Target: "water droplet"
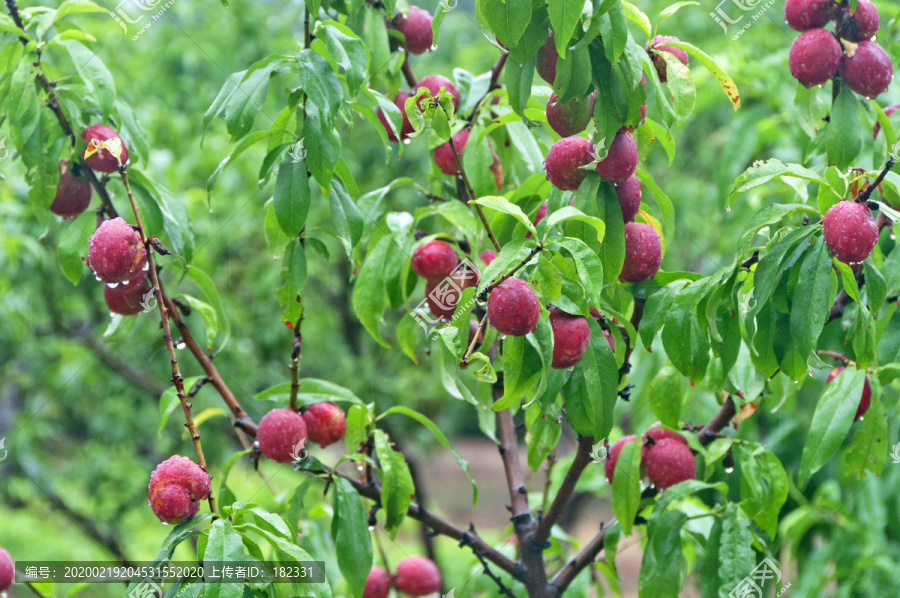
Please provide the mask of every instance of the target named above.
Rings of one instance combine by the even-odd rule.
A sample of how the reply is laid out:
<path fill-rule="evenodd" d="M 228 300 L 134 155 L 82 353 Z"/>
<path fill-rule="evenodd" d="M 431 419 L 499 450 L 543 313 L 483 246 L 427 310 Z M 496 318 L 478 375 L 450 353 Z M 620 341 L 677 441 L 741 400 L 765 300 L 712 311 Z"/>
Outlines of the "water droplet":
<path fill-rule="evenodd" d="M 114 289 L 118 287 L 119 285 L 119 283 L 107 283 L 107 287 Z"/>
<path fill-rule="evenodd" d="M 369 531 L 373 531 L 375 530 L 375 526 L 370 526 L 368 527 Z"/>
<path fill-rule="evenodd" d="M 130 281 L 127 281 L 127 280 L 121 283 L 123 286 L 127 286 L 128 285 Z"/>
<path fill-rule="evenodd" d="M 109 312 L 110 318 L 113 319 L 115 318 L 116 314 L 112 312 Z"/>
<path fill-rule="evenodd" d="M 858 421 L 862 422 L 864 418 L 863 416 L 862 416 L 858 418 Z"/>
<path fill-rule="evenodd" d="M 162 525 L 166 526 L 169 524 L 166 522 L 162 522 L 161 521 Z"/>
<path fill-rule="evenodd" d="M 730 212 L 731 211 L 731 207 L 730 206 L 726 206 L 726 212 Z"/>
<path fill-rule="evenodd" d="M 185 348 L 186 347 L 186 343 L 183 341 L 179 341 L 175 346 L 176 349 L 181 350 Z"/>
<path fill-rule="evenodd" d="M 102 282 L 102 279 L 98 276 L 95 274 L 95 280 L 99 282 Z"/>
<path fill-rule="evenodd" d="M 726 467 L 725 470 L 725 472 L 729 474 L 733 472 L 734 471 L 734 467 Z"/>
<path fill-rule="evenodd" d="M 148 271 L 149 269 L 149 262 L 145 262 L 142 268 L 142 271 Z"/>

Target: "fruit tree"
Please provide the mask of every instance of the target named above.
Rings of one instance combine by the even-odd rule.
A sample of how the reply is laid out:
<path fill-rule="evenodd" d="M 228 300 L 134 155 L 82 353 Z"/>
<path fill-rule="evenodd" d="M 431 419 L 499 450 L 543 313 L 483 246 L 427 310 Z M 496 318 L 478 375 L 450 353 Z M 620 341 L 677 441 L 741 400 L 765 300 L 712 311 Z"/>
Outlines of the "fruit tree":
<path fill-rule="evenodd" d="M 289 597 L 496 596 L 543 598 L 599 596 L 882 596 L 900 587 L 900 423 L 900 255 L 892 228 L 900 218 L 897 61 L 899 5 L 865 0 L 798 0 L 749 6 L 609 0 L 437 0 L 298 0 L 286 3 L 126 1 L 113 8 L 97 0 L 6 0 L 0 23 L 1 263 L 0 359 L 0 588 L 14 595 Z M 74 580 L 31 564 L 66 560 L 110 563 L 135 575 Z M 176 561 L 203 565 L 172 576 L 158 573 Z M 215 576 L 216 563 L 236 576 Z"/>

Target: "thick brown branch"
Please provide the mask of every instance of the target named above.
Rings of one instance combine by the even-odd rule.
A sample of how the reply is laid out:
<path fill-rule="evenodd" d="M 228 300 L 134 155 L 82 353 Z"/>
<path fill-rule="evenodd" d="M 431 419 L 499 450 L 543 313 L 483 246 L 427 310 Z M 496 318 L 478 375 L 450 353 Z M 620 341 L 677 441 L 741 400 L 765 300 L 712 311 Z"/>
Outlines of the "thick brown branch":
<path fill-rule="evenodd" d="M 593 445 L 593 437 L 582 437 L 579 441 L 575 457 L 567 472 L 565 477 L 550 507 L 541 519 L 534 534 L 534 541 L 542 544 L 549 539 L 552 527 L 558 521 L 575 489 L 578 481 L 584 470 L 591 462 L 591 453 Z"/>

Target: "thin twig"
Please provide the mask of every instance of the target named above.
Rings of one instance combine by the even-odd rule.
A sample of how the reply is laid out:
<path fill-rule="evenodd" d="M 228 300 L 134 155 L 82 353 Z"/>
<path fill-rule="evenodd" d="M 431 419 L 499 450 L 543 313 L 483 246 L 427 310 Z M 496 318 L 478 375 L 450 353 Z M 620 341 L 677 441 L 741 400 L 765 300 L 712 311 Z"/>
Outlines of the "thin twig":
<path fill-rule="evenodd" d="M 294 327 L 293 346 L 291 354 L 291 364 L 289 367 L 291 374 L 290 403 L 290 408 L 293 412 L 297 410 L 297 400 L 300 384 L 299 375 L 300 363 L 300 358 L 302 350 L 302 342 L 301 325 L 304 317 L 302 314 L 298 319 Z"/>
<path fill-rule="evenodd" d="M 487 313 L 486 312 L 479 324 L 467 349 L 462 358 L 461 362 L 463 366 L 467 365 L 469 357 L 471 356 L 474 350 L 475 346 L 478 342 L 479 336 L 481 336 L 488 319 Z"/>
<path fill-rule="evenodd" d="M 402 68 L 402 72 L 405 78 L 407 83 L 412 90 L 415 90 L 418 84 L 418 80 L 412 70 L 411 66 L 409 62 L 409 55 L 406 51 Z"/>
<path fill-rule="evenodd" d="M 464 533 L 459 542 L 460 547 L 469 546 L 482 565 L 484 574 L 497 584 L 500 595 L 505 595 L 511 598 L 516 598 L 515 594 L 503 583 L 502 579 L 491 570 L 485 557 L 482 551 L 476 547 L 471 542 L 471 536 L 478 536 L 474 526 L 470 521 L 469 531 Z"/>
<path fill-rule="evenodd" d="M 480 298 L 484 300 L 490 292 L 506 280 L 514 275 L 532 259 L 537 254 L 544 249 L 544 244 L 539 244 L 531 250 L 528 255 L 524 258 L 514 267 L 495 280 L 480 294 Z"/>
<path fill-rule="evenodd" d="M 472 111 L 465 120 L 472 123 L 482 104 L 489 94 L 492 91 L 500 87 L 498 82 L 500 74 L 508 58 L 508 53 L 501 53 L 491 70 L 491 79 L 487 90 L 480 100 L 475 105 Z"/>
<path fill-rule="evenodd" d="M 472 202 L 476 198 L 474 190 L 469 180 L 462 163 L 460 154 L 457 150 L 452 135 L 448 141 L 455 159 L 460 177 L 463 182 L 467 197 L 466 203 L 474 207 L 491 241 L 497 252 L 501 252 L 501 246 L 490 226 L 480 205 Z"/>
<path fill-rule="evenodd" d="M 886 162 L 886 164 L 873 183 L 867 186 L 857 197 L 856 201 L 861 203 L 867 201 L 873 192 L 882 182 L 888 173 L 898 161 L 891 155 Z"/>
<path fill-rule="evenodd" d="M 842 365 L 846 367 L 849 363 L 849 360 L 846 355 L 837 352 L 826 350 L 817 350 L 816 354 L 820 356 L 829 357 L 842 363 Z"/>
<path fill-rule="evenodd" d="M 159 309 L 166 347 L 170 358 L 172 375 L 171 379 L 182 407 L 186 421 L 185 425 L 191 438 L 199 465 L 204 472 L 208 471 L 200 440 L 200 435 L 192 417 L 192 404 L 188 401 L 184 386 L 184 382 L 176 355 L 170 327 L 166 304 L 163 298 L 158 274 L 153 263 L 153 255 L 140 215 L 140 210 L 133 196 L 129 182 L 126 168 L 123 164 L 119 171 L 136 220 L 136 225 L 147 254 L 147 263 Z M 211 491 L 208 500 L 211 512 L 217 516 L 215 499 Z"/>

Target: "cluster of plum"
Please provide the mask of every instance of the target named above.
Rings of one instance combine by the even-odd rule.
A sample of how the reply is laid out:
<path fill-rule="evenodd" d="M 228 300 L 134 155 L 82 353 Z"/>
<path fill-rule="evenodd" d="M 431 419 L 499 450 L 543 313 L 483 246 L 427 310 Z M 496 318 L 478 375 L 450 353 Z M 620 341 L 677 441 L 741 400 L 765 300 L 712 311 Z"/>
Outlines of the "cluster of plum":
<path fill-rule="evenodd" d="M 265 415 L 258 426 L 257 441 L 260 451 L 265 457 L 280 463 L 292 463 L 303 448 L 307 440 L 320 444 L 323 448 L 342 439 L 346 431 L 346 421 L 344 412 L 332 403 L 323 402 L 310 405 L 301 414 L 291 409 L 275 409 Z M 180 523 L 191 518 L 197 514 L 200 502 L 208 497 L 211 491 L 210 476 L 197 464 L 187 457 L 175 455 L 158 465 L 151 475 L 148 501 L 155 515 L 164 523 Z"/>
<path fill-rule="evenodd" d="M 392 587 L 404 594 L 411 596 L 425 596 L 441 591 L 441 579 L 438 567 L 431 559 L 423 556 L 411 556 L 403 559 L 397 564 L 396 572 L 393 576 L 385 569 L 379 566 L 372 567 L 366 581 L 362 598 L 387 598 Z"/>
<path fill-rule="evenodd" d="M 660 489 L 665 489 L 680 482 L 694 478 L 696 474 L 695 459 L 686 439 L 677 432 L 663 428 L 655 427 L 645 432 L 641 440 L 641 469 L 653 485 Z M 635 436 L 629 435 L 623 437 L 610 448 L 604 465 L 607 480 L 612 484 L 619 455 L 624 445 L 637 440 Z"/>
<path fill-rule="evenodd" d="M 874 39 L 879 26 L 879 14 L 874 4 L 868 0 L 858 0 L 855 11 L 851 12 L 847 2 L 837 3 L 832 0 L 787 0 L 785 4 L 785 20 L 790 27 L 803 33 L 792 43 L 789 54 L 789 66 L 791 74 L 802 84 L 807 87 L 824 84 L 838 74 L 853 91 L 867 98 L 874 98 L 886 90 L 892 80 L 893 68 L 888 54 Z M 823 29 L 830 21 L 836 21 L 835 32 Z"/>
<path fill-rule="evenodd" d="M 146 250 L 139 234 L 121 218 L 101 221 L 97 229 L 89 240 L 88 262 L 98 281 L 105 282 L 104 293 L 105 302 L 111 313 L 123 315 L 135 315 L 144 311 L 151 286 L 148 276 Z M 128 161 L 128 152 L 118 133 L 110 127 L 97 123 L 84 129 L 80 138 L 88 144 L 81 157 L 83 164 L 64 160 L 59 163 L 60 178 L 50 211 L 65 219 L 74 219 L 89 208 L 92 195 L 92 187 L 85 168 L 104 173 L 115 172 Z"/>

